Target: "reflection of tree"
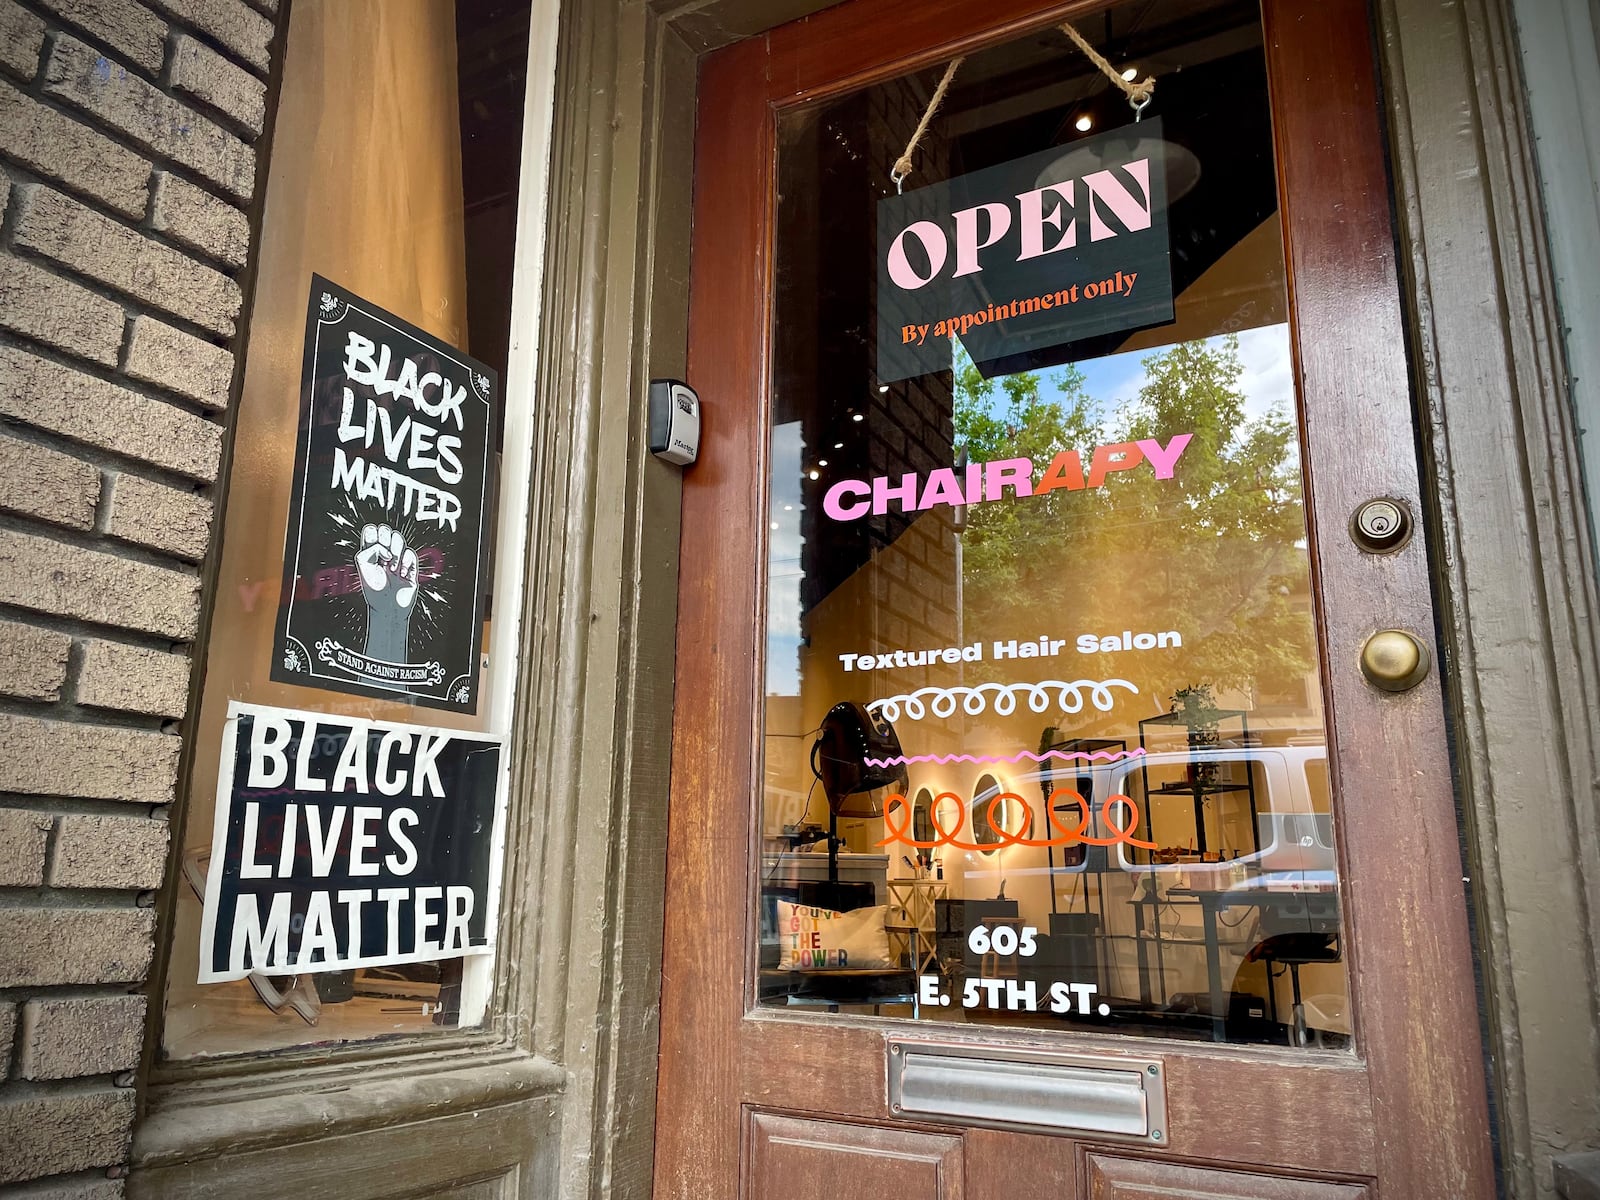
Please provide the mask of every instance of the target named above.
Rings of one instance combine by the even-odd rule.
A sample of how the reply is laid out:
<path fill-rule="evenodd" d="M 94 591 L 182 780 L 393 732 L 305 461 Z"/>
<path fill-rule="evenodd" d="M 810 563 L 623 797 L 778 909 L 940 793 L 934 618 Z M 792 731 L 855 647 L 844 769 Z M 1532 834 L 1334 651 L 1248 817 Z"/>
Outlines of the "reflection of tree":
<path fill-rule="evenodd" d="M 968 636 L 1020 638 L 1172 630 L 1182 633 L 1183 649 L 1139 656 L 1170 685 L 1277 686 L 1310 670 L 1313 632 L 1304 601 L 1307 566 L 1294 426 L 1282 411 L 1247 420 L 1236 337 L 1176 344 L 1142 359 L 1146 378 L 1137 398 L 1101 423 L 1081 372 L 1070 366 L 1050 380 L 1060 399 L 1042 397 L 1039 376 L 1029 373 L 985 381 L 963 354 L 956 363 L 955 439 L 976 460 L 1028 456 L 1040 472 L 1059 450 L 1078 450 L 1086 466 L 1096 444 L 1193 434 L 1171 480 L 1157 480 L 1147 467 L 1109 475 L 1105 487 L 975 505 L 969 511 L 965 547 L 965 605 Z M 1129 658 L 1075 658 L 1081 667 L 1125 674 Z"/>

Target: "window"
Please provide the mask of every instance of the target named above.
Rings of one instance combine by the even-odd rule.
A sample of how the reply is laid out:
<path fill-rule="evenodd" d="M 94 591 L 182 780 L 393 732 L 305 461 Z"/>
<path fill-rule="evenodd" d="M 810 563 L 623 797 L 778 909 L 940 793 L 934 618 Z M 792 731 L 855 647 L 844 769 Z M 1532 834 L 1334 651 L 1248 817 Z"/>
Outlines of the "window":
<path fill-rule="evenodd" d="M 165 1059 L 191 1059 L 478 1025 L 488 1006 L 505 808 L 505 733 L 516 666 L 514 611 L 520 594 L 520 490 L 496 488 L 527 447 L 505 446 L 506 417 L 528 398 L 504 395 L 529 22 L 526 3 L 467 0 L 417 8 L 407 21 L 367 22 L 356 5 L 297 5 L 292 9 L 264 208 L 244 382 L 236 419 L 223 539 L 194 745 L 161 1047 Z M 219 961 L 231 979 L 200 983 Z"/>
<path fill-rule="evenodd" d="M 1317 653 L 1276 174 L 1258 13 L 1229 4 L 1113 6 L 1094 27 L 1121 67 L 1160 74 L 1159 102 L 1144 118 L 1052 27 L 965 58 L 917 149 L 903 195 L 890 175 L 947 67 L 942 64 L 780 116 L 771 420 L 762 893 L 768 903 L 756 1001 L 760 1006 L 1278 1044 L 1348 1046 L 1349 1031 Z"/>

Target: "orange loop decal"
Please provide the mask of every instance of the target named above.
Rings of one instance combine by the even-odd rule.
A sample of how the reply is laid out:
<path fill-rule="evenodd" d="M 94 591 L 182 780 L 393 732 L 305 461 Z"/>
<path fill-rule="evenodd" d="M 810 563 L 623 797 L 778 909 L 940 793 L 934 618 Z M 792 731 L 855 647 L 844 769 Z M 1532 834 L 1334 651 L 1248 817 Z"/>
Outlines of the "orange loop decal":
<path fill-rule="evenodd" d="M 889 833 L 876 846 L 898 845 L 921 850 L 948 848 L 971 851 L 988 851 L 1015 845 L 1039 848 L 1061 847 L 1079 843 L 1103 846 L 1123 844 L 1154 850 L 1157 843 L 1135 837 L 1141 816 L 1137 802 L 1127 795 L 1110 795 L 1104 808 L 1105 822 L 1112 836 L 1098 837 L 1089 833 L 1090 809 L 1078 792 L 1060 788 L 1051 793 L 1045 805 L 1049 836 L 1038 839 L 1005 829 L 1001 824 L 1002 804 L 1020 805 L 1029 812 L 1024 828 L 1033 827 L 1033 812 L 1030 802 L 1018 793 L 1004 792 L 991 797 L 984 807 L 982 818 L 998 840 L 981 843 L 961 837 L 967 821 L 967 807 L 960 795 L 945 791 L 936 796 L 928 812 L 936 836 L 927 840 L 917 839 L 912 832 L 913 806 L 906 796 L 896 793 L 886 798 L 884 818 Z M 1078 809 L 1078 821 L 1070 826 L 1057 811 L 1058 796 L 1065 808 L 1070 801 Z M 943 815 L 947 802 L 955 804 L 955 820 L 948 828 Z M 1121 809 L 1127 817 L 1120 827 L 1112 817 L 1112 809 Z"/>

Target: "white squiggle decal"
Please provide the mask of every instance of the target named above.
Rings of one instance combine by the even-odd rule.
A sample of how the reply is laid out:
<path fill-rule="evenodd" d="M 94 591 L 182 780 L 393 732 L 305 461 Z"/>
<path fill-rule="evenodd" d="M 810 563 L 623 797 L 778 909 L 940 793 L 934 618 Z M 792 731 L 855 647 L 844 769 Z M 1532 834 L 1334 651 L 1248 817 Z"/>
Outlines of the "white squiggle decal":
<path fill-rule="evenodd" d="M 1083 679 L 1073 681 L 1047 680 L 1036 683 L 988 684 L 947 688 L 929 687 L 910 693 L 874 700 L 867 705 L 868 710 L 891 722 L 898 721 L 903 714 L 907 720 L 918 721 L 930 715 L 942 719 L 955 715 L 958 708 L 966 715 L 976 716 L 987 712 L 992 694 L 994 713 L 1001 717 L 1016 712 L 1019 693 L 1026 695 L 1028 709 L 1037 715 L 1046 712 L 1054 702 L 1065 714 L 1076 714 L 1084 708 L 1084 689 L 1088 689 L 1088 702 L 1101 712 L 1109 712 L 1115 702 L 1111 688 L 1122 688 L 1138 695 L 1139 689 L 1128 680 L 1115 678 L 1101 681 Z"/>

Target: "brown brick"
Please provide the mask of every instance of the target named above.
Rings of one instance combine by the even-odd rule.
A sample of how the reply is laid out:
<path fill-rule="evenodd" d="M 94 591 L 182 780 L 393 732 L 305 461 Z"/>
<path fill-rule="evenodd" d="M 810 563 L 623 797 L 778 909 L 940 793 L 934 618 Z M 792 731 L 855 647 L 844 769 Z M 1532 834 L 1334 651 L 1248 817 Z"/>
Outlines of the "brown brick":
<path fill-rule="evenodd" d="M 37 74 L 43 46 L 45 23 L 12 0 L 0 0 L 0 68 L 26 81 L 31 80 Z"/>
<path fill-rule="evenodd" d="M 245 130 L 254 138 L 262 132 L 265 104 L 265 83 L 187 35 L 180 35 L 175 41 L 172 53 L 171 87 L 218 111 Z"/>
<path fill-rule="evenodd" d="M 0 150 L 36 172 L 59 181 L 67 189 L 86 196 L 136 220 L 145 214 L 151 168 L 148 161 L 62 112 L 25 95 L 8 84 L 0 83 Z"/>
<path fill-rule="evenodd" d="M 13 1003 L 0 1001 L 0 1080 L 8 1076 L 18 1021 L 17 1005 Z"/>
<path fill-rule="evenodd" d="M 194 637 L 199 607 L 199 579 L 193 573 L 165 568 L 9 530 L 0 530 L 0 603 L 102 624 L 159 634 L 177 641 Z"/>
<path fill-rule="evenodd" d="M 44 882 L 45 853 L 54 818 L 48 814 L 13 808 L 0 808 L 0 886 L 37 887 Z M 4 1068 L 0 1067 L 0 1079 Z"/>
<path fill-rule="evenodd" d="M 87 112 L 120 131 L 149 152 L 166 157 L 210 179 L 241 200 L 249 199 L 254 188 L 254 151 L 237 137 L 117 64 L 110 63 L 91 48 L 67 35 L 59 36 L 46 65 L 45 92 Z"/>
<path fill-rule="evenodd" d="M 24 259 L 0 253 L 0 326 L 58 349 L 114 367 L 122 338 L 124 312 L 119 305 Z"/>
<path fill-rule="evenodd" d="M 0 1095 L 0 1182 L 9 1183 L 123 1163 L 129 1153 L 136 1100 L 132 1089 L 103 1089 L 35 1094 L 13 1091 Z"/>
<path fill-rule="evenodd" d="M 188 561 L 197 561 L 204 556 L 208 544 L 213 510 L 211 501 L 203 496 L 131 475 L 117 474 L 111 483 L 107 532 L 111 537 L 151 547 Z"/>
<path fill-rule="evenodd" d="M 76 686 L 76 701 L 85 706 L 179 718 L 186 712 L 192 663 L 188 656 L 107 641 L 93 640 L 84 645 Z"/>
<path fill-rule="evenodd" d="M 249 222 L 244 213 L 232 205 L 168 173 L 157 171 L 151 201 L 151 226 L 204 255 L 236 270 L 243 267 L 247 259 L 250 240 Z"/>
<path fill-rule="evenodd" d="M 148 971 L 153 951 L 154 911 L 130 906 L 113 908 L 0 907 L 0 945 L 7 946 L 7 953 L 0 956 L 0 987 L 141 983 Z"/>
<path fill-rule="evenodd" d="M 59 699 L 61 687 L 65 679 L 71 640 L 69 635 L 16 622 L 0 621 L 0 693 L 29 700 L 52 701 Z"/>
<path fill-rule="evenodd" d="M 0 712 L 0 776 L 9 792 L 162 804 L 172 800 L 181 740 L 177 736 L 143 730 L 45 719 Z"/>
<path fill-rule="evenodd" d="M 40 0 L 43 6 L 56 14 L 65 22 L 98 39 L 153 75 L 159 73 L 163 62 L 167 29 L 166 23 L 136 0 Z"/>
<path fill-rule="evenodd" d="M 148 316 L 134 317 L 125 371 L 131 378 L 170 390 L 213 409 L 227 408 L 235 358 L 228 350 L 211 344 Z"/>
<path fill-rule="evenodd" d="M 144 995 L 115 995 L 35 999 L 24 1004 L 19 1072 L 22 1078 L 36 1080 L 73 1078 L 129 1070 L 138 1064 L 146 1006 Z"/>
<path fill-rule="evenodd" d="M 57 192 L 35 184 L 16 188 L 13 242 L 150 305 L 194 322 L 223 335 L 231 337 L 242 302 L 241 288 L 233 279 Z"/>
<path fill-rule="evenodd" d="M 52 887 L 142 890 L 158 888 L 162 882 L 169 830 L 166 821 L 148 818 L 73 814 L 60 817 L 46 880 Z"/>
<path fill-rule="evenodd" d="M 71 528 L 88 529 L 92 527 L 100 491 L 100 473 L 93 465 L 53 449 L 0 434 L 0 509 Z"/>
<path fill-rule="evenodd" d="M 245 62 L 264 73 L 269 67 L 269 48 L 274 30 L 270 21 L 238 0 L 151 0 L 153 5 L 175 19 L 186 23 L 213 37 Z"/>
<path fill-rule="evenodd" d="M 0 346 L 0 417 L 8 417 L 63 436 L 194 479 L 209 482 L 215 480 L 221 451 L 221 428 L 199 416 L 11 347 Z"/>

